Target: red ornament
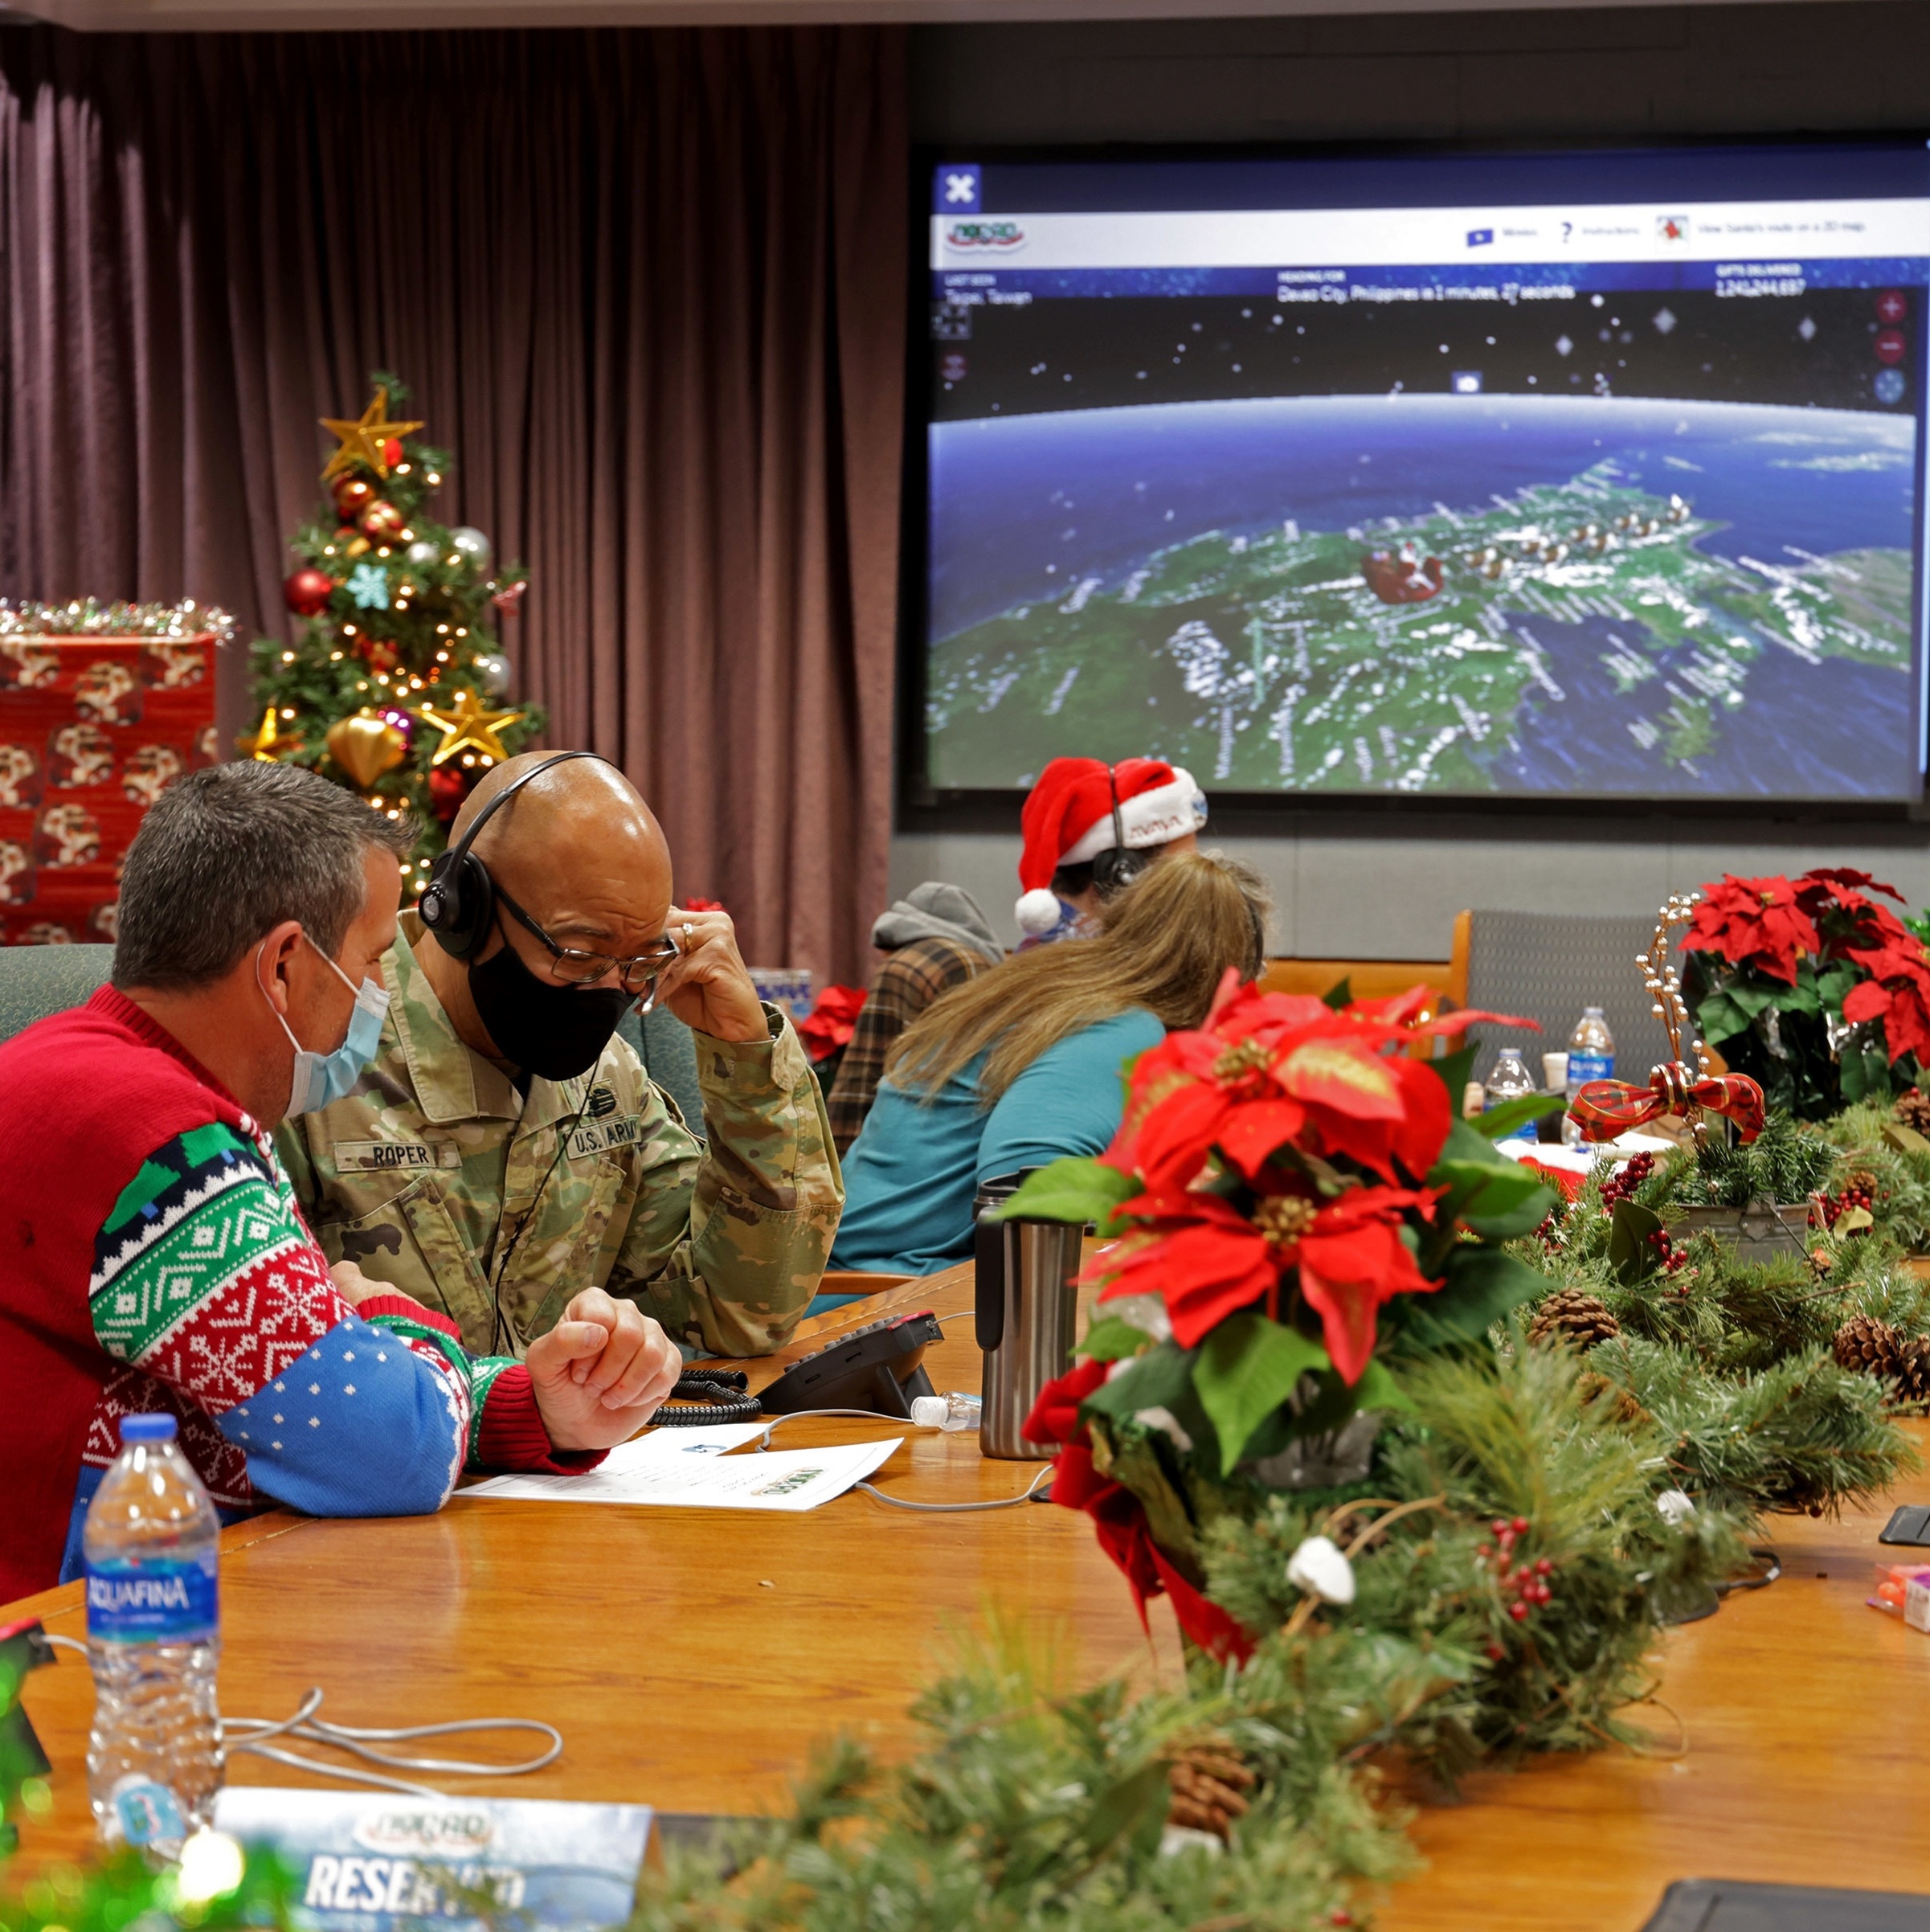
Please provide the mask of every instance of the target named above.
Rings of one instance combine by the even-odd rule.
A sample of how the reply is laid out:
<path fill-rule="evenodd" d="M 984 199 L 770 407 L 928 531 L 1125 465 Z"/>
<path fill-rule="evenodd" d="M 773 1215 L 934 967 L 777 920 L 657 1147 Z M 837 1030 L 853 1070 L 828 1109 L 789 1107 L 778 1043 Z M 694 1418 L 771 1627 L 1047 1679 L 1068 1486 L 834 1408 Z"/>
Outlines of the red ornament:
<path fill-rule="evenodd" d="M 353 474 L 338 477 L 333 487 L 333 497 L 338 514 L 345 524 L 353 523 L 374 498 L 374 488 L 366 480 Z"/>
<path fill-rule="evenodd" d="M 448 823 L 459 811 L 469 787 L 462 772 L 454 767 L 433 767 L 428 776 L 427 783 L 431 812 L 439 822 Z"/>
<path fill-rule="evenodd" d="M 363 535 L 374 543 L 392 543 L 399 538 L 405 526 L 405 519 L 400 510 L 386 501 L 378 500 L 368 505 L 358 520 L 358 526 Z"/>
<path fill-rule="evenodd" d="M 383 444 L 383 459 L 389 469 L 393 469 L 401 464 L 404 458 L 403 445 L 399 439 L 389 438 Z"/>
<path fill-rule="evenodd" d="M 310 566 L 294 572 L 284 582 L 284 600 L 291 612 L 303 617 L 315 617 L 326 609 L 335 587 L 333 580 L 327 573 Z"/>

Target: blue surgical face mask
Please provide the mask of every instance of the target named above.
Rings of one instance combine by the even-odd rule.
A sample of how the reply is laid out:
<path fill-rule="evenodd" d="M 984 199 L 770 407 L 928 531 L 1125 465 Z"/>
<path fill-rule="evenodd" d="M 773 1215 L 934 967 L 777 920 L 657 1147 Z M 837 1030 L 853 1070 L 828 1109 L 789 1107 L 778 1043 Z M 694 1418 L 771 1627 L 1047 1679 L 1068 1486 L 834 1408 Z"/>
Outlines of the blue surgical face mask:
<path fill-rule="evenodd" d="M 285 1112 L 290 1116 L 316 1111 L 348 1096 L 378 1049 L 390 995 L 377 980 L 366 978 L 358 989 L 328 955 L 316 948 L 332 972 L 355 993 L 355 1004 L 343 1044 L 329 1054 L 319 1054 L 300 1046 L 284 1016 L 271 1005 L 294 1050 L 290 1098 Z"/>

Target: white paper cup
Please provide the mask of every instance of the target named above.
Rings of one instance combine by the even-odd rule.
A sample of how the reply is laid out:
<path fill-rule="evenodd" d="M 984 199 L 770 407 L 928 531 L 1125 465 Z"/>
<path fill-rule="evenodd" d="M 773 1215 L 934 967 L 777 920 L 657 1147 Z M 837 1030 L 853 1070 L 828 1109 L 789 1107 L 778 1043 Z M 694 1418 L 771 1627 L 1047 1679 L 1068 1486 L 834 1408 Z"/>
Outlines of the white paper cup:
<path fill-rule="evenodd" d="M 1568 1055 L 1565 1051 L 1549 1051 L 1541 1055 L 1541 1064 L 1544 1075 L 1544 1090 L 1551 1092 L 1564 1089 L 1567 1084 Z"/>

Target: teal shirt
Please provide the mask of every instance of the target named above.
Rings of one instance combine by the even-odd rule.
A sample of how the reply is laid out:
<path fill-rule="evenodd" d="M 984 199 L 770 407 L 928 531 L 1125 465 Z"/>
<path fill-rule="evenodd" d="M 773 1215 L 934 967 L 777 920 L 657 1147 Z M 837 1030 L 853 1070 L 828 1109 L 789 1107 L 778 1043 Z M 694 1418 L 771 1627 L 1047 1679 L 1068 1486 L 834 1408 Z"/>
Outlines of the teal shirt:
<path fill-rule="evenodd" d="M 1165 1037 L 1155 1016 L 1138 1008 L 1064 1038 L 1025 1069 L 987 1111 L 977 1092 L 982 1054 L 929 1101 L 883 1083 L 859 1137 L 844 1158 L 845 1205 L 829 1263 L 831 1268 L 919 1275 L 936 1272 L 968 1258 L 972 1250 L 972 1200 L 982 1180 L 1071 1156 L 1097 1156 L 1109 1144 L 1119 1124 L 1123 1105 L 1122 1065 Z M 828 1296 L 812 1305 L 816 1312 L 837 1304 Z"/>

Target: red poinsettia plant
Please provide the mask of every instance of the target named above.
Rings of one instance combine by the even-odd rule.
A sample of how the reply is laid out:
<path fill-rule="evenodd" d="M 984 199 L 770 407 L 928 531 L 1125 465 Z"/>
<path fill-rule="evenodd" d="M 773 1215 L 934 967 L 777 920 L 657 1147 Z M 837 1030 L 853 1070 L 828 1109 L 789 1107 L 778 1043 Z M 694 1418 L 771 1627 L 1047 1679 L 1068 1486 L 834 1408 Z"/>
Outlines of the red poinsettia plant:
<path fill-rule="evenodd" d="M 1094 1513 L 1102 1541 L 1139 1596 L 1169 1590 L 1188 1630 L 1216 1652 L 1233 1642 L 1223 1615 L 1202 1597 L 1176 1508 L 1199 1484 L 1265 1484 L 1267 1464 L 1298 1438 L 1336 1431 L 1358 1411 L 1399 1406 L 1398 1378 L 1388 1365 L 1405 1352 L 1474 1339 L 1543 1283 L 1499 1245 L 1540 1225 L 1555 1199 L 1538 1173 L 1497 1153 L 1491 1140 L 1550 1104 L 1536 1097 L 1465 1123 L 1453 1106 L 1471 1056 L 1416 1057 L 1437 1035 L 1502 1016 L 1466 1013 L 1424 1022 L 1426 989 L 1382 1002 L 1334 1002 L 1264 992 L 1229 979 L 1201 1029 L 1174 1033 L 1134 1064 L 1120 1132 L 1099 1159 L 1061 1161 L 1030 1177 L 1004 1211 L 1005 1218 L 1094 1222 L 1110 1240 L 1097 1265 L 1100 1306 L 1072 1373 L 1047 1388 L 1027 1426 L 1031 1439 L 1061 1444 L 1053 1497 Z"/>
<path fill-rule="evenodd" d="M 1724 878 L 1705 887 L 1685 938 L 1683 984 L 1703 1036 L 1735 1070 L 1756 1079 L 1769 1105 L 1810 1119 L 1824 1118 L 1864 1096 L 1883 1098 L 1912 1083 L 1930 1056 L 1930 965 L 1922 939 L 1872 893 L 1902 902 L 1896 890 L 1858 870 L 1821 868 L 1797 877 Z"/>

